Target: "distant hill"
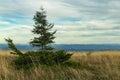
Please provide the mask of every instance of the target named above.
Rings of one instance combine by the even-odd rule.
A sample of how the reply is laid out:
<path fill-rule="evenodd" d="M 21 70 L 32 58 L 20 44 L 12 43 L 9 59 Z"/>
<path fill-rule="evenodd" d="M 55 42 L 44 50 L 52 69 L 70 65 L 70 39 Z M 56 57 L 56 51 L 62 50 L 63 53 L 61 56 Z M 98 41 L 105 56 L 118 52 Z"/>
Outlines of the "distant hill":
<path fill-rule="evenodd" d="M 56 49 L 54 50 L 58 50 L 73 51 L 94 51 L 109 50 L 120 50 L 120 44 L 53 44 L 55 45 L 51 45 Z M 37 49 L 27 44 L 16 44 L 16 47 L 21 50 L 35 50 Z M 0 44 L 0 49 L 5 50 L 9 50 L 9 48 L 7 44 Z"/>

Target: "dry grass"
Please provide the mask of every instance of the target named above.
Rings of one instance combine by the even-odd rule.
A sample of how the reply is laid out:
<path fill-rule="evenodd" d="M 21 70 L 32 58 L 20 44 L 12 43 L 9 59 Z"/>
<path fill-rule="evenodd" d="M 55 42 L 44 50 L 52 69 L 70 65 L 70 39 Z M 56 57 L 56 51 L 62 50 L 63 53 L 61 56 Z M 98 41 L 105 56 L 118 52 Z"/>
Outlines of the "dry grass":
<path fill-rule="evenodd" d="M 120 80 L 120 51 L 102 51 L 94 52 L 90 54 L 86 52 L 79 53 L 73 54 L 72 58 L 69 60 L 75 61 L 81 63 L 82 66 L 79 66 L 79 68 L 66 67 L 58 66 L 51 67 L 41 66 L 38 68 L 32 69 L 31 71 L 27 72 L 26 72 L 22 70 L 15 70 L 10 64 L 10 63 L 15 57 L 13 55 L 9 54 L 9 51 L 2 51 L 1 49 L 0 54 L 0 80 Z"/>

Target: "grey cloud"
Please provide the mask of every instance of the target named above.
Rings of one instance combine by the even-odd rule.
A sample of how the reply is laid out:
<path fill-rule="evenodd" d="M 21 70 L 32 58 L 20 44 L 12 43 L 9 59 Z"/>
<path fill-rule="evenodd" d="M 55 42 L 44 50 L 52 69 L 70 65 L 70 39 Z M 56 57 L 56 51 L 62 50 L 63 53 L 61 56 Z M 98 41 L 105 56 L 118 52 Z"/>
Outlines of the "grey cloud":
<path fill-rule="evenodd" d="M 99 42 L 99 39 L 102 39 L 107 37 L 108 36 L 110 40 L 107 41 L 114 42 L 114 39 L 113 39 L 115 36 L 115 39 L 120 39 L 119 34 L 118 34 L 120 30 L 120 7 L 120 0 L 0 0 L 0 15 L 3 17 L 0 17 L 0 21 L 1 21 L 5 19 L 13 21 L 13 23 L 9 23 L 12 24 L 14 24 L 14 22 L 19 23 L 28 25 L 32 26 L 33 23 L 32 22 L 33 15 L 35 14 L 35 11 L 39 9 L 41 5 L 46 9 L 48 16 L 48 20 L 51 22 L 55 23 L 55 29 L 59 30 L 58 31 L 56 35 L 57 36 L 59 36 L 67 40 L 68 42 L 68 38 L 69 36 L 70 41 L 73 37 L 79 40 L 75 40 L 78 44 L 80 41 L 84 43 L 88 41 L 89 42 L 93 42 L 91 41 L 98 42 Z M 14 29 L 15 32 L 15 29 L 17 30 L 21 30 L 19 27 Z M 64 42 L 64 40 L 60 40 L 62 39 L 56 41 Z M 16 38 L 21 39 L 22 39 L 21 37 L 19 38 L 20 35 Z M 79 39 L 84 37 L 84 38 L 82 41 Z M 31 34 L 27 33 L 26 32 L 26 36 Z M 27 27 L 22 27 L 25 29 L 27 29 Z M 74 21 L 75 18 L 78 21 Z M 91 38 L 94 38 L 94 40 L 91 40 Z M 87 37 L 89 38 L 87 41 Z M 118 42 L 117 40 L 116 42 Z"/>

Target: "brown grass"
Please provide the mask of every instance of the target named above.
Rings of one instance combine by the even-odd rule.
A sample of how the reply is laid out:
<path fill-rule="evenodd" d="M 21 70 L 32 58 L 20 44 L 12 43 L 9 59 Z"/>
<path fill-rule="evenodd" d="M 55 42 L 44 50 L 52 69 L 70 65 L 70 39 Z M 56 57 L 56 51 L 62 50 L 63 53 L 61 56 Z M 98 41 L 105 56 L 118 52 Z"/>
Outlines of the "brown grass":
<path fill-rule="evenodd" d="M 120 80 L 120 51 L 100 51 L 94 52 L 90 54 L 86 52 L 84 52 L 74 53 L 70 60 L 77 62 L 78 62 L 82 65 L 77 68 L 68 67 L 56 66 L 52 67 L 40 66 L 39 68 L 31 69 L 31 71 L 27 72 L 26 72 L 23 70 L 18 70 L 14 69 L 14 67 L 10 65 L 11 61 L 15 58 L 13 55 L 9 54 L 10 51 L 6 51 L 0 50 L 0 80 Z"/>

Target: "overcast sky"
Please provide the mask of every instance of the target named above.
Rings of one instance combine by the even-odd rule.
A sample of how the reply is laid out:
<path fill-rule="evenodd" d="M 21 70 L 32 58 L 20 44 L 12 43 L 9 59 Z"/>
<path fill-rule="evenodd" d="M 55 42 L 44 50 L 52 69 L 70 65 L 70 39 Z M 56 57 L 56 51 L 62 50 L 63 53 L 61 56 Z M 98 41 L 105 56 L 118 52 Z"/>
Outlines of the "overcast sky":
<path fill-rule="evenodd" d="M 57 30 L 55 42 L 59 44 L 120 44 L 120 0 L 0 0 L 0 43 L 5 43 L 4 38 L 8 38 L 9 37 L 13 39 L 15 43 L 27 43 L 33 38 L 33 34 L 31 32 L 32 29 L 34 24 L 33 17 L 36 11 L 42 6 L 46 10 L 47 14 L 47 18 L 50 23 L 55 23 L 54 30 L 58 29 Z"/>

